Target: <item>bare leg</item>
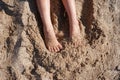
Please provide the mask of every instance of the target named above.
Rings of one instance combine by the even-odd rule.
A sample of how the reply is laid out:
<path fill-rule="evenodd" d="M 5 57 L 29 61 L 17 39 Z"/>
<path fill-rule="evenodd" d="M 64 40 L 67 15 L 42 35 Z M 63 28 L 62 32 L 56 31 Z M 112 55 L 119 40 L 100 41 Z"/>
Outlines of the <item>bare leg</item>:
<path fill-rule="evenodd" d="M 38 7 L 42 20 L 44 28 L 42 29 L 44 29 L 45 41 L 46 47 L 47 47 L 49 51 L 53 52 L 57 52 L 60 51 L 60 50 L 62 47 L 60 43 L 58 42 L 56 37 L 54 31 L 51 20 L 50 15 L 50 0 L 36 0 L 37 2 Z"/>
<path fill-rule="evenodd" d="M 75 4 L 75 0 L 62 0 L 68 14 L 69 19 L 70 31 L 70 37 L 72 40 L 74 45 L 76 46 L 80 44 L 80 38 L 81 40 L 80 35 L 80 28 L 79 23 L 77 19 L 76 11 Z"/>

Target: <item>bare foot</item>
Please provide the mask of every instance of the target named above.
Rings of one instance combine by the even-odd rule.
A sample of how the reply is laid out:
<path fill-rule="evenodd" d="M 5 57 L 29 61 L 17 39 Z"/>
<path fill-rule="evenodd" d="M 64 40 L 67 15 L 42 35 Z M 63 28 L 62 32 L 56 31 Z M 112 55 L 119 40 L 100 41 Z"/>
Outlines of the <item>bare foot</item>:
<path fill-rule="evenodd" d="M 50 26 L 49 29 L 44 29 L 45 41 L 46 46 L 49 51 L 52 52 L 57 52 L 61 50 L 62 48 L 62 46 L 58 41 L 56 37 L 52 26 Z"/>
<path fill-rule="evenodd" d="M 79 47 L 77 46 L 81 45 L 81 35 L 80 30 L 81 32 L 81 23 L 77 21 L 76 21 L 72 23 L 70 23 L 70 37 L 72 41 L 72 43 L 75 47 Z"/>

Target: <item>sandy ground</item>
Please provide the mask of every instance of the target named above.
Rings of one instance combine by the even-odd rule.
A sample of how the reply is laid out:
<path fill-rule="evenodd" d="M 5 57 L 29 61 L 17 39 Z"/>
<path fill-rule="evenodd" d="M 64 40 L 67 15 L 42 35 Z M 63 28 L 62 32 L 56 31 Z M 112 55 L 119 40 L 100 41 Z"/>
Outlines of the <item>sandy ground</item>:
<path fill-rule="evenodd" d="M 68 19 L 66 12 L 61 1 L 62 0 L 51 0 L 51 15 L 52 21 L 57 37 L 64 47 L 64 49 L 57 53 L 52 53 L 47 50 L 44 43 L 44 36 L 42 28 L 42 23 L 34 0 L 0 0 L 0 80 L 120 80 L 120 24 L 120 0 L 76 0 L 77 16 L 79 20 L 81 20 L 83 24 L 81 33 L 83 42 L 82 41 L 82 46 L 75 48 L 73 45 L 69 44 L 68 37 L 69 30 Z"/>

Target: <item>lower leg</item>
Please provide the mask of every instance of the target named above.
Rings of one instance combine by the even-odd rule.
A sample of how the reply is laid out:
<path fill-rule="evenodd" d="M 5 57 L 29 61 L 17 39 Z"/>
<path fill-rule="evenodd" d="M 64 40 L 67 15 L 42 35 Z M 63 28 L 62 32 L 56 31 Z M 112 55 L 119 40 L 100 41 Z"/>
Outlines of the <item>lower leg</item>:
<path fill-rule="evenodd" d="M 60 43 L 58 42 L 56 37 L 54 31 L 51 20 L 50 15 L 50 0 L 36 0 L 37 2 L 37 4 L 39 11 L 43 24 L 44 28 L 43 26 L 44 31 L 45 39 L 46 46 L 50 51 L 55 52 L 59 51 L 62 47 Z"/>
<path fill-rule="evenodd" d="M 51 27 L 52 25 L 50 17 L 50 0 L 36 0 L 37 2 L 37 4 L 41 18 L 45 29 L 48 30 L 49 28 L 50 27 L 46 27 L 50 25 Z"/>
<path fill-rule="evenodd" d="M 77 22 L 76 10 L 75 5 L 75 0 L 62 0 L 64 5 L 69 17 L 70 23 L 74 23 Z"/>
<path fill-rule="evenodd" d="M 77 18 L 76 9 L 75 4 L 75 0 L 62 0 L 66 10 L 69 18 L 70 32 L 70 37 L 74 39 L 76 39 L 77 43 L 80 39 L 80 35 L 79 37 L 80 33 L 80 28 Z M 75 43 L 76 43 L 76 42 L 75 41 Z"/>

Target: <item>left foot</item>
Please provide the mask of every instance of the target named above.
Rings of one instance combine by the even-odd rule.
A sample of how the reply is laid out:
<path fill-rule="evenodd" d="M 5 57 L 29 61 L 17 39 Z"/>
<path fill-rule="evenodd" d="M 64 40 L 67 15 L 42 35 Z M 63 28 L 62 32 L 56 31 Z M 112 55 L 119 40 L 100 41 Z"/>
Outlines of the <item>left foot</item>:
<path fill-rule="evenodd" d="M 80 31 L 81 27 L 80 29 L 81 25 L 81 22 L 79 26 L 79 24 L 78 20 L 74 21 L 76 22 L 70 23 L 70 37 L 72 41 L 72 43 L 75 47 L 79 47 L 77 46 L 81 45 L 81 36 Z"/>

